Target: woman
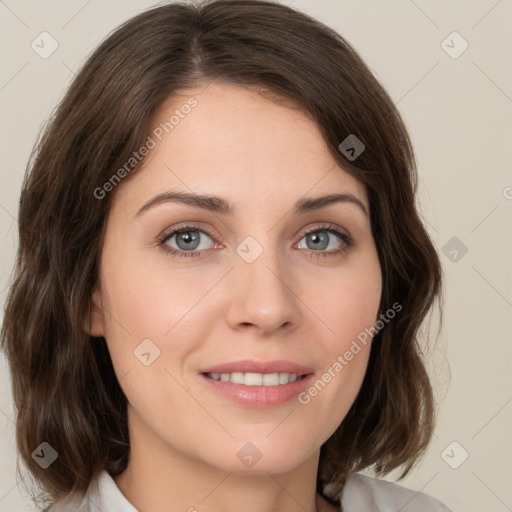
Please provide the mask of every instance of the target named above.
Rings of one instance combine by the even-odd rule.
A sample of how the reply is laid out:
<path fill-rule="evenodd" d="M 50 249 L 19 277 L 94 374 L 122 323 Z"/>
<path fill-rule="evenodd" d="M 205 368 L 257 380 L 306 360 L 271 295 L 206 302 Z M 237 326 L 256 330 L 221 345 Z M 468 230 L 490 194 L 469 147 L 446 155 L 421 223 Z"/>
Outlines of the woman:
<path fill-rule="evenodd" d="M 118 511 L 230 510 L 259 511 L 448 511 L 438 500 L 395 484 L 355 473 L 368 468 L 381 475 L 401 467 L 405 476 L 428 445 L 434 426 L 433 394 L 417 342 L 418 328 L 442 291 L 439 258 L 415 208 L 416 177 L 413 150 L 403 122 L 388 95 L 347 42 L 329 28 L 291 8 L 266 1 L 219 1 L 195 5 L 176 3 L 153 8 L 128 21 L 105 40 L 80 70 L 37 146 L 21 194 L 19 219 L 20 239 L 15 279 L 7 303 L 1 339 L 12 370 L 19 452 L 43 490 L 49 510 Z"/>

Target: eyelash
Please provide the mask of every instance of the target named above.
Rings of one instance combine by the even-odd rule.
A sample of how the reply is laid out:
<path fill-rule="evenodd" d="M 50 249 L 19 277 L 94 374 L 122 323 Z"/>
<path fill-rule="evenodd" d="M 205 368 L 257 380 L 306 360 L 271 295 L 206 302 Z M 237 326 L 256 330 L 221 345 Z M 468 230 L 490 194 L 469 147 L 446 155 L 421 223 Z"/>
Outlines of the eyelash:
<path fill-rule="evenodd" d="M 325 257 L 333 257 L 338 256 L 348 251 L 353 245 L 353 240 L 351 236 L 341 231 L 334 224 L 329 224 L 324 226 L 316 226 L 308 230 L 302 234 L 300 240 L 309 234 L 319 232 L 327 232 L 338 236 L 344 244 L 341 248 L 334 251 L 315 251 L 309 250 L 310 256 L 314 259 Z M 166 242 L 173 236 L 184 232 L 195 231 L 199 231 L 207 235 L 214 241 L 216 240 L 210 233 L 199 226 L 191 224 L 177 228 L 166 234 L 158 240 L 158 245 L 167 253 L 174 257 L 198 257 L 202 251 L 187 251 L 177 250 L 166 245 Z"/>

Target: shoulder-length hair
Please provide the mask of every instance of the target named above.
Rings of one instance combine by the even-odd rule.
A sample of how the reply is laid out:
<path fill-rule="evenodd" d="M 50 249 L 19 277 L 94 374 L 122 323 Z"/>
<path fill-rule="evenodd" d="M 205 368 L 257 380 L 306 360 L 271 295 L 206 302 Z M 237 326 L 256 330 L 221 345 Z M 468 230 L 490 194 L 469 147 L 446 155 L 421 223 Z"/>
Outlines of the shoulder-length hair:
<path fill-rule="evenodd" d="M 385 312 L 396 302 L 404 309 L 373 338 L 367 371 L 357 398 L 336 432 L 322 445 L 317 482 L 318 493 L 327 482 L 342 490 L 348 472 L 371 468 L 381 475 L 402 467 L 404 477 L 423 455 L 434 429 L 435 403 L 419 340 L 421 324 L 441 292 L 442 270 L 437 252 L 416 210 L 417 172 L 411 141 L 396 106 L 361 58 L 339 34 L 309 16 L 278 3 L 256 0 L 216 0 L 200 4 L 174 3 L 152 8 L 130 19 L 112 33 L 86 60 L 40 137 L 29 160 L 19 203 L 19 245 L 13 282 L 7 299 L 1 341 L 10 365 L 16 414 L 16 437 L 19 453 L 40 487 L 54 500 L 76 490 L 84 492 L 93 478 L 104 468 L 114 477 L 126 468 L 129 452 L 126 397 L 119 386 L 104 339 L 91 339 L 84 329 L 90 310 L 90 292 L 96 280 L 107 218 L 114 193 L 97 193 L 147 140 L 150 118 L 161 103 L 179 90 L 221 79 L 240 85 L 260 88 L 299 106 L 316 123 L 331 154 L 342 167 L 365 184 L 369 199 L 371 225 L 381 267 L 383 284 L 379 313 Z M 54 463 L 44 470 L 31 455 L 45 441 L 59 453 Z M 352 133 L 366 146 L 357 159 L 347 158 L 338 146 Z M 134 175 L 141 163 L 137 164 L 124 179 Z"/>

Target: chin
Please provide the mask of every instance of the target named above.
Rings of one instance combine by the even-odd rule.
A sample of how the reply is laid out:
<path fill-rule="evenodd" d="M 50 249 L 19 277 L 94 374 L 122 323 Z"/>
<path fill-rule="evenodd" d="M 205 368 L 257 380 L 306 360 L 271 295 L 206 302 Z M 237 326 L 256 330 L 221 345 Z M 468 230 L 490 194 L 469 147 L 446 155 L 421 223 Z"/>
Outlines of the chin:
<path fill-rule="evenodd" d="M 213 455 L 213 460 L 209 461 L 214 466 L 224 471 L 250 475 L 263 474 L 276 474 L 289 472 L 305 462 L 312 454 L 304 452 L 304 446 L 299 447 L 294 445 L 287 445 L 281 442 L 276 446 L 267 439 L 261 439 L 260 444 L 257 439 L 256 441 L 236 442 L 233 447 L 220 447 L 220 452 L 217 457 Z"/>

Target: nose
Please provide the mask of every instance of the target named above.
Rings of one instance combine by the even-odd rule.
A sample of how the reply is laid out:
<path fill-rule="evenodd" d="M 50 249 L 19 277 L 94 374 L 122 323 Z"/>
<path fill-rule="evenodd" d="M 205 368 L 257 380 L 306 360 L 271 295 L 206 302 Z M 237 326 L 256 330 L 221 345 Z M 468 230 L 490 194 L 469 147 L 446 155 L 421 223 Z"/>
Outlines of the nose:
<path fill-rule="evenodd" d="M 233 330 L 253 329 L 261 336 L 267 336 L 275 334 L 279 329 L 289 331 L 295 329 L 299 323 L 300 313 L 299 305 L 300 299 L 297 294 L 297 284 L 293 279 L 291 268 L 283 264 L 275 250 L 265 247 L 263 251 L 253 262 L 249 263 L 241 257 L 236 256 L 233 270 L 230 273 L 228 286 L 231 286 L 230 303 L 227 316 L 227 321 Z"/>

